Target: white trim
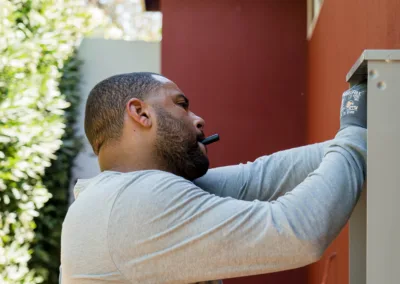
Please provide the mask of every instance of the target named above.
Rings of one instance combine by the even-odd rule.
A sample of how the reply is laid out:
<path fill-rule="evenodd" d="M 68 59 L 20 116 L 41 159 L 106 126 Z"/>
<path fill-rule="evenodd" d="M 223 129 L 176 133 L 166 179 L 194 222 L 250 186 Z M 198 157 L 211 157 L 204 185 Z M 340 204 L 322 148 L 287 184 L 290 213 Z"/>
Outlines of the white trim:
<path fill-rule="evenodd" d="M 146 9 L 145 0 L 140 0 L 139 3 L 140 1 L 140 5 L 141 7 L 143 12 L 146 12 Z"/>
<path fill-rule="evenodd" d="M 310 40 L 318 20 L 323 4 L 324 4 L 324 0 L 320 0 L 317 7 L 315 5 L 315 1 L 319 1 L 317 0 L 307 0 L 307 40 Z"/>

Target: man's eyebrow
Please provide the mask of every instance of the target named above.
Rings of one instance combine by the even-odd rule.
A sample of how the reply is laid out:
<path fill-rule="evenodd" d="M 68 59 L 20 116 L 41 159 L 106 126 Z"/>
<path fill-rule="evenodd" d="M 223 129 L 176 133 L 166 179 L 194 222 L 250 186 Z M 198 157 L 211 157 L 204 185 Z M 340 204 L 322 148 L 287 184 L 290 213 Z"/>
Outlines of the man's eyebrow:
<path fill-rule="evenodd" d="M 185 104 L 186 102 L 189 106 L 189 99 L 183 94 L 179 94 L 175 97 L 178 99 L 181 98 L 185 100 Z"/>

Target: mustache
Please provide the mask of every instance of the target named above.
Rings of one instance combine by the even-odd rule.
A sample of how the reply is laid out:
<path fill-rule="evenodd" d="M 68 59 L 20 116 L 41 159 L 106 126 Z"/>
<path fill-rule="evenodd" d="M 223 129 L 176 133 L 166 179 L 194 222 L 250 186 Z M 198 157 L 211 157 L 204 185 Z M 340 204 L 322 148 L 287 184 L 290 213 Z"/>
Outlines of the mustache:
<path fill-rule="evenodd" d="M 203 134 L 205 133 L 200 133 L 202 134 L 197 135 L 197 141 L 200 142 L 202 141 L 207 137 Z"/>

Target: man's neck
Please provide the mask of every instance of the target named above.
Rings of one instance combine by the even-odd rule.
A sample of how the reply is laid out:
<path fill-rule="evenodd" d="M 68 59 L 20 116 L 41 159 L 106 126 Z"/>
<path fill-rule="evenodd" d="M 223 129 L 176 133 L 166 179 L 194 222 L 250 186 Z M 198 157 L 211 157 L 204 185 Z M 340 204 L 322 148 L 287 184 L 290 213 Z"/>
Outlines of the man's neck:
<path fill-rule="evenodd" d="M 135 149 L 140 149 L 143 151 L 137 151 L 130 149 L 124 149 L 123 145 L 113 146 L 104 146 L 100 150 L 98 158 L 100 166 L 101 171 L 107 171 L 130 172 L 144 170 L 162 170 L 166 171 L 167 169 L 155 158 L 153 153 L 149 153 L 145 151 L 144 147 L 135 147 Z"/>

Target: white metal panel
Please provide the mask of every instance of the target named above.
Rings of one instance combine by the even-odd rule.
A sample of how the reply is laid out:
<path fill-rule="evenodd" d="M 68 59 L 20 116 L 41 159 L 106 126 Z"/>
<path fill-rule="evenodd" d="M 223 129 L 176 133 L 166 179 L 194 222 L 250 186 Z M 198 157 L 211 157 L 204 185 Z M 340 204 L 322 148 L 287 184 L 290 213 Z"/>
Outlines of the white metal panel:
<path fill-rule="evenodd" d="M 400 126 L 400 60 L 385 60 L 377 61 L 373 60 L 368 63 L 368 74 L 374 74 L 373 78 L 369 77 L 368 88 L 368 169 L 367 174 L 368 180 L 367 213 L 367 284 L 375 284 L 379 283 L 392 284 L 400 283 L 400 206 Z"/>
<path fill-rule="evenodd" d="M 366 216 L 366 199 L 367 197 L 366 186 L 365 186 L 359 200 L 357 205 L 353 212 L 350 220 L 349 231 L 349 258 L 350 256 L 349 265 L 349 272 L 350 284 L 365 284 L 366 282 Z"/>
<path fill-rule="evenodd" d="M 392 284 L 399 284 L 400 264 L 398 258 L 400 254 L 400 247 L 398 243 L 400 239 L 400 206 L 396 205 L 400 202 L 400 168 L 399 164 L 400 154 L 400 50 L 366 50 L 356 62 L 347 75 L 346 79 L 352 85 L 368 77 L 368 154 L 367 169 L 368 189 L 365 189 L 352 215 L 350 222 L 350 284 L 375 284 L 379 283 Z"/>
<path fill-rule="evenodd" d="M 367 63 L 374 60 L 387 62 L 396 61 L 400 60 L 400 50 L 365 50 L 352 67 L 348 73 L 346 77 L 346 81 L 351 82 L 359 76 L 367 76 Z"/>

